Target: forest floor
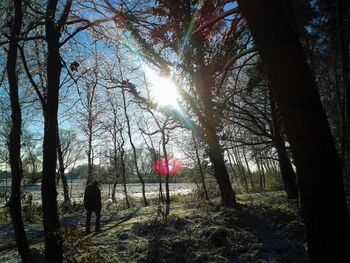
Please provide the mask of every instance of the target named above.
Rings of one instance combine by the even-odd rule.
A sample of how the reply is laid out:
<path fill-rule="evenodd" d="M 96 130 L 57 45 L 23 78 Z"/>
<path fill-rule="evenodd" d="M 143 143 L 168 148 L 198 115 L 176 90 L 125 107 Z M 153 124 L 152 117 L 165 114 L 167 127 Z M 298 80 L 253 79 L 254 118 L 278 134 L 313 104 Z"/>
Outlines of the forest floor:
<path fill-rule="evenodd" d="M 309 262 L 307 255 L 304 227 L 298 215 L 296 202 L 287 201 L 283 193 L 279 192 L 248 194 L 236 196 L 240 204 L 240 209 L 231 209 L 220 207 L 218 199 L 213 199 L 211 203 L 200 201 L 195 195 L 175 196 L 172 201 L 170 216 L 165 219 L 160 212 L 157 202 L 147 207 L 140 206 L 121 210 L 114 204 L 105 204 L 102 219 L 102 232 L 94 233 L 84 236 L 84 230 L 85 216 L 81 213 L 73 214 L 62 218 L 62 234 L 64 238 L 64 256 L 65 262 L 199 262 L 252 262 L 256 263 L 269 262 L 295 262 L 300 263 Z M 16 249 L 10 244 L 3 225 L 0 225 L 0 262 L 19 262 Z M 31 241 L 31 247 L 40 252 L 43 250 L 42 230 L 34 224 L 28 230 L 28 235 Z"/>

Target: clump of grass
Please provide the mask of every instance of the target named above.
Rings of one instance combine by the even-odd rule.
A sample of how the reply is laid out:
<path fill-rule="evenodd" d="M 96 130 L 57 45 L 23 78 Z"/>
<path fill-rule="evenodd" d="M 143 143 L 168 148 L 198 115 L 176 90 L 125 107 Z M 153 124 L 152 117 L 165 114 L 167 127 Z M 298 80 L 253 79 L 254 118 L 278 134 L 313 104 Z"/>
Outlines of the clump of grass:
<path fill-rule="evenodd" d="M 22 212 L 23 220 L 26 222 L 31 223 L 35 223 L 39 221 L 42 217 L 42 211 L 41 207 L 42 207 L 40 203 L 34 201 L 32 195 L 30 194 L 22 193 L 21 198 Z M 8 206 L 6 205 L 2 207 L 0 207 L 0 223 L 3 224 L 9 224 L 11 223 L 11 219 Z"/>
<path fill-rule="evenodd" d="M 42 206 L 40 203 L 36 202 L 33 200 L 33 196 L 31 194 L 27 194 L 23 193 L 21 197 L 22 199 L 22 213 L 24 221 L 31 223 L 35 223 L 39 221 L 42 217 Z"/>
<path fill-rule="evenodd" d="M 73 226 L 69 227 L 63 228 L 60 229 L 60 234 L 64 241 L 64 250 L 69 252 L 64 255 L 67 262 L 80 263 L 89 263 L 94 262 L 99 263 L 108 262 L 108 253 L 106 253 L 97 247 L 94 243 L 90 237 L 84 237 L 84 232 L 83 230 Z"/>
<path fill-rule="evenodd" d="M 0 224 L 7 224 L 11 223 L 11 221 L 9 211 L 7 206 L 2 206 L 4 207 L 0 207 Z"/>

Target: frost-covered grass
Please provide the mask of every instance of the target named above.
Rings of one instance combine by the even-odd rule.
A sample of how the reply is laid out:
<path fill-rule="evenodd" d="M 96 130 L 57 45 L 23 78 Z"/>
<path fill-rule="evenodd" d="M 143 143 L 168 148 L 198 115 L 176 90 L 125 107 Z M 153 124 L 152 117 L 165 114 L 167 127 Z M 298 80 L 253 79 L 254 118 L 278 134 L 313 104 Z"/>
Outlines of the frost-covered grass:
<path fill-rule="evenodd" d="M 269 194 L 269 196 L 261 195 L 251 204 L 242 204 L 241 210 L 226 209 L 217 204 L 217 200 L 213 200 L 213 204 L 201 204 L 193 203 L 193 196 L 179 197 L 177 202 L 172 205 L 172 213 L 166 220 L 157 215 L 157 207 L 140 208 L 132 218 L 121 223 L 116 222 L 104 227 L 104 232 L 97 234 L 93 234 L 74 243 L 66 243 L 65 258 L 77 262 L 95 262 L 308 262 L 305 250 L 305 241 L 303 225 L 298 219 L 295 204 L 286 202 L 285 196 Z M 85 246 L 81 246 L 81 240 L 87 240 Z"/>
<path fill-rule="evenodd" d="M 138 199 L 132 200 L 133 207 L 126 209 L 122 199 L 116 204 L 108 202 L 104 204 L 101 233 L 93 233 L 84 237 L 84 214 L 77 208 L 77 213 L 69 215 L 62 230 L 62 234 L 64 238 L 64 257 L 66 262 L 213 262 L 309 262 L 305 250 L 305 242 L 304 227 L 299 218 L 295 203 L 287 201 L 284 195 L 279 192 L 237 196 L 242 208 L 237 210 L 220 207 L 218 198 L 214 198 L 211 203 L 205 202 L 196 195 L 177 195 L 172 197 L 171 214 L 167 219 L 163 218 L 157 205 L 157 199 L 152 199 L 150 207 L 142 207 Z M 0 262 L 15 262 L 13 249 L 0 256 Z M 36 248 L 42 249 L 42 242 L 37 242 Z"/>

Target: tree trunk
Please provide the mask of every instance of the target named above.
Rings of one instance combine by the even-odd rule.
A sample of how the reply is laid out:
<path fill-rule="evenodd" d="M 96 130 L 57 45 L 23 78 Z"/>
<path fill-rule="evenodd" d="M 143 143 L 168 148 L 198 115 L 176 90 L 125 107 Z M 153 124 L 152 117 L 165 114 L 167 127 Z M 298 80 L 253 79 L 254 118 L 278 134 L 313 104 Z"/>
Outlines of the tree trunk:
<path fill-rule="evenodd" d="M 243 147 L 243 155 L 244 159 L 247 169 L 249 176 L 251 186 L 254 191 L 254 185 L 252 175 L 252 173 L 250 169 L 248 161 L 246 156 L 245 147 Z"/>
<path fill-rule="evenodd" d="M 11 108 L 12 113 L 11 118 L 12 123 L 11 127 L 9 145 L 9 153 L 11 173 L 12 177 L 11 194 L 8 204 L 12 223 L 14 228 L 16 245 L 22 262 L 29 262 L 31 258 L 21 212 L 22 211 L 21 202 L 21 182 L 23 175 L 21 160 L 21 129 L 22 123 L 21 108 L 19 100 L 17 70 L 16 71 L 17 61 L 17 51 L 18 37 L 21 30 L 23 14 L 22 11 L 22 1 L 18 0 L 14 0 L 14 18 L 12 26 L 9 46 L 7 58 L 7 72 L 9 85 Z"/>
<path fill-rule="evenodd" d="M 266 173 L 268 170 L 266 167 L 264 160 L 263 161 L 262 156 L 260 153 L 261 164 L 260 162 L 261 167 L 263 182 L 263 189 L 267 188 L 266 187 Z"/>
<path fill-rule="evenodd" d="M 162 203 L 163 205 L 164 203 L 164 198 L 162 186 L 162 179 L 160 174 L 158 174 L 159 190 L 159 200 L 158 205 L 161 201 Z"/>
<path fill-rule="evenodd" d="M 196 156 L 197 163 L 199 168 L 200 176 L 204 193 L 206 201 L 210 201 L 207 189 L 205 182 L 204 174 L 202 168 L 201 162 L 200 159 L 196 142 L 195 137 L 193 131 L 192 133 L 192 137 L 194 145 L 195 152 Z"/>
<path fill-rule="evenodd" d="M 214 128 L 208 125 L 206 132 L 208 151 L 209 158 L 214 167 L 214 175 L 217 181 L 220 190 L 221 200 L 222 205 L 229 207 L 234 207 L 237 205 L 234 191 L 233 191 L 225 163 L 223 157 L 223 156 L 217 135 Z"/>
<path fill-rule="evenodd" d="M 340 58 L 341 66 L 342 84 L 344 100 L 343 118 L 344 134 L 343 133 L 344 139 L 344 158 L 343 162 L 344 176 L 344 181 L 349 195 L 350 193 L 350 78 L 349 80 L 350 72 L 349 47 L 350 42 L 349 15 L 350 8 L 348 0 L 336 0 L 336 9 L 337 29 L 337 33 L 338 51 Z"/>
<path fill-rule="evenodd" d="M 125 152 L 123 146 L 124 148 L 124 143 L 125 143 L 123 135 L 122 129 L 119 130 L 120 138 L 122 139 L 122 143 L 119 146 L 120 155 L 121 167 L 121 172 L 122 180 L 123 190 L 125 197 L 126 204 L 127 208 L 130 208 L 130 205 L 127 192 L 126 179 L 126 169 L 124 159 Z"/>
<path fill-rule="evenodd" d="M 199 116 L 199 120 L 205 134 L 204 138 L 208 148 L 208 155 L 214 169 L 214 176 L 218 184 L 220 192 L 222 205 L 229 207 L 233 207 L 237 206 L 236 198 L 229 177 L 223 155 L 223 153 L 216 130 L 218 126 L 218 119 L 214 117 L 212 91 L 211 87 L 213 83 L 212 74 L 207 72 L 210 70 L 206 67 L 202 56 L 200 66 L 194 77 L 197 91 L 199 93 L 203 106 L 203 116 Z"/>
<path fill-rule="evenodd" d="M 263 174 L 262 169 L 260 163 L 258 159 L 258 157 L 256 157 L 256 162 L 258 170 L 259 176 L 259 187 L 261 191 L 263 188 Z"/>
<path fill-rule="evenodd" d="M 170 198 L 169 179 L 170 174 L 169 167 L 169 162 L 166 147 L 166 142 L 165 133 L 164 129 L 161 129 L 162 139 L 162 146 L 164 157 L 165 164 L 166 170 L 165 179 L 165 183 L 166 197 L 165 202 L 166 206 L 165 211 L 165 217 L 167 217 L 169 215 L 170 211 Z"/>
<path fill-rule="evenodd" d="M 118 164 L 117 166 L 118 161 L 117 150 L 118 152 L 117 141 L 117 128 L 116 130 L 117 122 L 117 117 L 115 112 L 114 110 L 113 129 L 113 135 L 112 133 L 113 141 L 113 157 L 114 169 L 113 169 L 115 181 L 113 184 L 111 198 L 113 203 L 116 203 L 117 201 L 115 196 L 116 192 L 116 188 L 118 180 Z M 122 146 L 123 148 L 123 145 Z"/>
<path fill-rule="evenodd" d="M 116 180 L 113 184 L 112 189 L 111 198 L 113 203 L 116 203 L 117 201 L 115 196 L 116 192 L 117 181 Z"/>
<path fill-rule="evenodd" d="M 149 204 L 146 198 L 145 191 L 145 184 L 143 179 L 139 170 L 136 149 L 133 143 L 131 132 L 130 122 L 129 117 L 127 113 L 127 108 L 125 94 L 124 88 L 122 88 L 123 106 L 124 112 L 124 116 L 125 114 L 127 124 L 129 141 L 133 151 L 134 163 L 136 172 L 139 179 L 142 187 L 142 191 L 143 201 L 145 206 L 148 206 Z"/>
<path fill-rule="evenodd" d="M 284 140 L 282 136 L 281 124 L 273 97 L 271 90 L 269 95 L 271 111 L 273 127 L 273 141 L 274 145 L 277 150 L 280 169 L 281 176 L 288 199 L 298 199 L 298 190 L 296 184 L 296 175 L 293 169 L 290 159 L 286 150 L 285 144 Z"/>
<path fill-rule="evenodd" d="M 42 190 L 42 200 L 43 218 L 45 237 L 45 259 L 62 262 L 62 241 L 58 232 L 60 228 L 59 219 L 57 209 L 57 193 L 55 181 L 56 171 L 56 138 L 57 112 L 57 110 L 55 115 L 55 110 L 48 105 L 45 120 L 45 126 L 43 148 L 43 158 L 42 181 L 41 192 Z M 53 100 L 52 98 L 48 100 L 48 104 Z M 50 85 L 50 81 L 48 81 L 48 85 Z"/>
<path fill-rule="evenodd" d="M 234 158 L 231 153 L 229 149 L 227 149 L 227 153 L 230 167 L 232 171 L 233 179 L 237 182 L 239 182 L 239 175 L 236 174 L 236 169 L 233 165 L 235 164 L 234 159 Z"/>
<path fill-rule="evenodd" d="M 237 167 L 239 171 L 239 175 L 241 180 L 241 183 L 244 188 L 247 193 L 249 189 L 248 184 L 247 177 L 246 179 L 245 169 L 240 159 L 239 153 L 237 149 L 238 148 L 233 148 L 233 154 L 236 164 Z"/>
<path fill-rule="evenodd" d="M 160 174 L 158 172 L 157 176 L 158 175 L 159 190 L 159 194 L 158 205 L 159 207 L 160 201 L 163 205 L 164 203 L 164 199 L 162 183 L 162 179 Z M 152 140 L 151 142 L 152 146 L 151 150 L 152 148 L 153 159 L 153 163 L 156 163 L 158 159 L 158 156 L 157 156 Z M 160 152 L 160 149 L 159 150 Z"/>
<path fill-rule="evenodd" d="M 45 121 L 44 126 L 43 157 L 42 178 L 42 184 L 41 188 L 42 200 L 43 218 L 45 241 L 45 258 L 50 261 L 62 262 L 62 239 L 59 232 L 60 228 L 59 218 L 57 208 L 57 194 L 55 180 L 56 173 L 57 147 L 57 126 L 58 128 L 57 118 L 59 94 L 61 67 L 62 69 L 61 59 L 59 51 L 59 38 L 60 34 L 54 20 L 57 2 L 55 1 L 49 1 L 47 7 L 45 23 L 46 37 L 48 53 L 47 54 L 47 92 L 46 96 L 47 100 L 46 110 L 44 114 Z"/>
<path fill-rule="evenodd" d="M 124 159 L 124 149 L 123 152 L 121 154 L 121 161 L 122 175 L 123 185 L 123 189 L 125 197 L 125 201 L 126 201 L 127 208 L 130 208 L 130 205 L 127 192 L 126 179 L 126 171 Z"/>
<path fill-rule="evenodd" d="M 88 158 L 88 172 L 87 185 L 91 182 L 92 182 L 94 178 L 93 175 L 94 162 L 93 158 L 92 139 L 92 122 L 91 109 L 89 109 L 88 126 L 88 132 L 89 130 L 88 139 L 88 148 L 87 152 Z"/>
<path fill-rule="evenodd" d="M 59 128 L 57 128 L 57 152 L 59 168 L 59 176 L 57 176 L 61 178 L 63 190 L 64 198 L 64 205 L 65 209 L 69 209 L 70 205 L 70 201 L 68 185 L 67 179 L 65 173 L 65 169 L 63 157 L 63 154 L 60 141 Z"/>
<path fill-rule="evenodd" d="M 5 190 L 4 194 L 5 198 L 5 203 L 9 202 L 8 201 L 8 178 L 6 174 L 5 181 Z"/>
<path fill-rule="evenodd" d="M 35 178 L 37 171 L 37 167 L 35 157 L 32 157 L 31 163 L 32 165 L 31 181 L 31 185 L 32 184 L 34 185 L 36 181 L 36 178 Z"/>
<path fill-rule="evenodd" d="M 337 154 L 325 113 L 321 104 L 319 94 L 308 67 L 300 42 L 287 19 L 280 1 L 276 0 L 238 0 L 239 6 L 251 30 L 255 42 L 259 48 L 262 61 L 266 67 L 272 91 L 276 97 L 286 134 L 290 143 L 297 168 L 303 214 L 305 219 L 309 255 L 312 262 L 350 262 L 349 249 L 349 229 L 342 176 Z"/>

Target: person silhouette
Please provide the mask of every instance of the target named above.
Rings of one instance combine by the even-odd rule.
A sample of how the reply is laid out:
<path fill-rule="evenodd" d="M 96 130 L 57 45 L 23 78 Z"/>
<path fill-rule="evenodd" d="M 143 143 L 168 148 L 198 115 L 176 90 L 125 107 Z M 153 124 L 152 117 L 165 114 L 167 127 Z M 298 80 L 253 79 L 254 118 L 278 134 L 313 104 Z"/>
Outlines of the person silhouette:
<path fill-rule="evenodd" d="M 96 180 L 87 185 L 87 186 L 85 190 L 84 197 L 84 206 L 87 212 L 86 221 L 86 234 L 90 234 L 90 228 L 92 212 L 94 212 L 96 217 L 95 228 L 95 232 L 100 232 L 100 226 L 101 204 L 101 194 L 100 190 L 98 186 L 98 182 Z"/>

